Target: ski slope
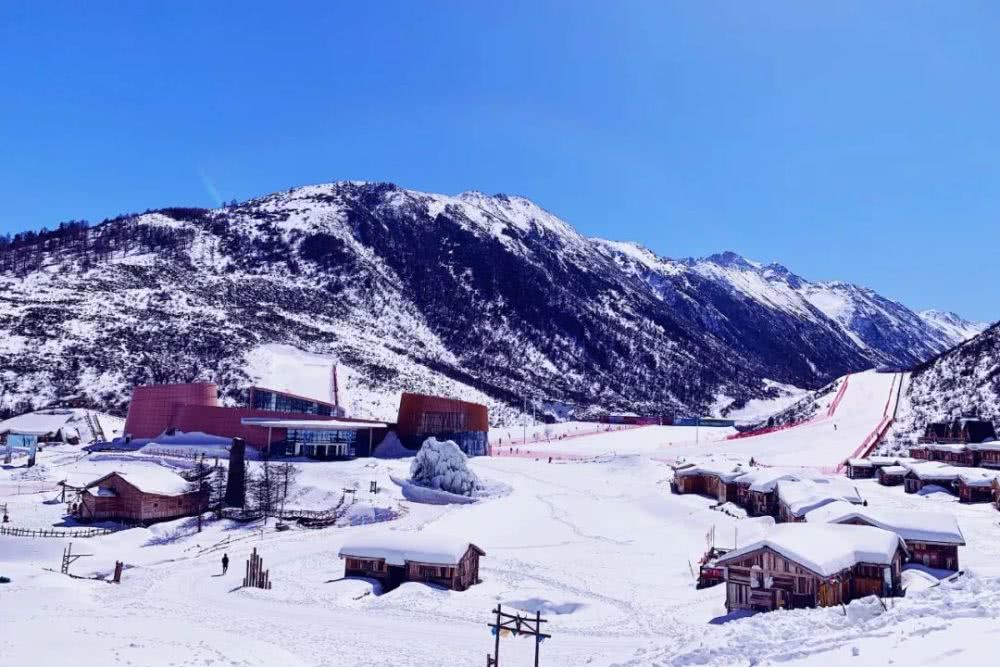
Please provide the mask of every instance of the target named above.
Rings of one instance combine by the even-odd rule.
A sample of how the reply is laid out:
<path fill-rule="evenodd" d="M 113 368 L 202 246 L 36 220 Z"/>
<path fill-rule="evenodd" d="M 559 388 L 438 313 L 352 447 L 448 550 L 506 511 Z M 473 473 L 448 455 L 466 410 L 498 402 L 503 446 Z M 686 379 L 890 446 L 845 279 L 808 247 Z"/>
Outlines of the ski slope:
<path fill-rule="evenodd" d="M 839 399 L 834 392 L 819 398 L 821 406 L 820 414 L 807 423 L 766 434 L 729 440 L 736 430 L 728 428 L 661 426 L 648 426 L 547 442 L 530 443 L 515 452 L 522 456 L 545 458 L 549 456 L 567 458 L 592 456 L 637 454 L 669 459 L 685 456 L 709 454 L 730 454 L 751 457 L 764 465 L 820 468 L 832 472 L 847 458 L 852 456 L 892 409 L 902 376 L 898 374 L 877 373 L 873 370 L 847 376 L 847 385 Z M 512 453 L 495 447 L 499 454 L 508 456 Z"/>

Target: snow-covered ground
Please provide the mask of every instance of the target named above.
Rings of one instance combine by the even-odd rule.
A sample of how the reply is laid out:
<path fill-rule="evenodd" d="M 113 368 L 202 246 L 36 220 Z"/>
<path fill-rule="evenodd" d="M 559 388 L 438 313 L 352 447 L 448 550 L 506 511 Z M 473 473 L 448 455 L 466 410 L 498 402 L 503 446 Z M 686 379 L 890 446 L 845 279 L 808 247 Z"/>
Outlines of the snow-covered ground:
<path fill-rule="evenodd" d="M 399 511 L 396 521 L 314 530 L 296 527 L 286 531 L 208 520 L 200 534 L 191 518 L 74 542 L 74 550 L 90 554 L 71 567 L 78 576 L 109 575 L 117 559 L 127 564 L 120 586 L 56 574 L 66 540 L 0 537 L 0 573 L 13 581 L 0 587 L 0 611 L 5 611 L 0 629 L 0 664 L 149 665 L 482 665 L 494 642 L 486 625 L 497 602 L 509 610 L 542 611 L 553 638 L 541 644 L 542 665 L 727 665 L 810 664 L 884 665 L 891 661 L 932 665 L 981 656 L 1000 625 L 1000 513 L 987 505 L 962 505 L 946 494 L 911 495 L 864 480 L 855 485 L 871 507 L 954 513 L 969 544 L 959 552 L 966 575 L 940 584 L 921 573 L 906 598 L 892 600 L 887 610 L 871 599 L 832 609 L 784 611 L 744 618 L 726 617 L 723 586 L 695 591 L 693 574 L 711 529 L 726 546 L 753 533 L 752 523 L 712 509 L 710 499 L 669 493 L 671 470 L 663 460 L 682 452 L 726 451 L 791 462 L 835 460 L 858 443 L 863 423 L 882 413 L 892 376 L 854 376 L 836 415 L 837 438 L 828 422 L 772 435 L 725 442 L 726 429 L 695 429 L 651 426 L 569 438 L 536 447 L 564 448 L 593 458 L 552 462 L 528 457 L 475 458 L 469 465 L 483 483 L 507 486 L 509 492 L 465 505 L 426 505 L 405 500 L 390 476 L 407 478 L 411 460 L 371 460 L 302 463 L 293 505 L 320 509 L 334 505 L 346 488 L 357 488 L 358 501 Z M 338 550 L 348 540 L 409 532 L 435 533 L 475 543 L 487 553 L 480 563 L 481 583 L 460 594 L 411 583 L 379 596 L 365 580 L 344 580 Z M 37 528 L 60 523 L 64 506 L 56 501 L 56 480 L 80 481 L 106 472 L 158 464 L 142 455 L 81 455 L 77 448 L 55 447 L 41 452 L 37 468 L 26 470 L 18 463 L 0 471 L 0 503 L 8 502 L 12 525 Z M 255 547 L 272 575 L 272 591 L 241 589 L 244 562 Z M 531 640 L 506 636 L 501 642 L 502 665 L 530 665 Z M 219 561 L 224 552 L 233 560 L 229 575 L 221 576 Z M 372 479 L 381 487 L 374 497 L 366 491 Z"/>

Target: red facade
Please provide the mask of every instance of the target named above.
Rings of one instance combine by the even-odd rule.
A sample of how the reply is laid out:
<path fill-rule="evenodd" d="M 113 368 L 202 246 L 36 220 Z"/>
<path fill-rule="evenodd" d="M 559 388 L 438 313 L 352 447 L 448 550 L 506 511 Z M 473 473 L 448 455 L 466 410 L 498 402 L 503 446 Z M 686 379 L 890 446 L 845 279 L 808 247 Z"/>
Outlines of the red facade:
<path fill-rule="evenodd" d="M 155 438 L 171 429 L 187 432 L 199 432 L 229 438 L 240 437 L 250 446 L 260 449 L 267 447 L 268 437 L 268 428 L 242 425 L 241 420 L 248 417 L 303 420 L 330 420 L 334 417 L 301 413 L 283 412 L 242 407 L 226 407 L 218 405 L 218 387 L 212 383 L 194 383 L 189 384 L 155 385 L 138 386 L 134 388 L 125 426 L 125 433 L 133 438 Z M 287 435 L 286 429 L 272 428 L 270 438 L 272 443 L 284 441 Z"/>
<path fill-rule="evenodd" d="M 402 394 L 398 418 L 398 428 L 401 436 L 449 431 L 487 431 L 489 427 L 488 422 L 488 408 L 483 405 L 459 400 L 406 392 Z"/>

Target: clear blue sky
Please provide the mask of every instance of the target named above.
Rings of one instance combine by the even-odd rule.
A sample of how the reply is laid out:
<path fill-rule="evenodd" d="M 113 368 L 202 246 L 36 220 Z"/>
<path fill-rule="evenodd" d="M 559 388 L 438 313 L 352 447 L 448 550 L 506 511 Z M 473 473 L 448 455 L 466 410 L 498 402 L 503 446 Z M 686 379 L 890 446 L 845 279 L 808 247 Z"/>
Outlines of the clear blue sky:
<path fill-rule="evenodd" d="M 169 205 L 212 205 L 303 184 L 342 179 L 384 180 L 423 190 L 453 193 L 468 189 L 525 194 L 588 234 L 638 241 L 667 256 L 700 256 L 728 248 L 762 261 L 777 260 L 809 279 L 844 279 L 868 285 L 915 308 L 938 307 L 979 319 L 1000 319 L 997 258 L 1000 236 L 1000 4 L 987 2 L 637 2 L 233 2 L 7 2 L 0 5 L 0 232 Z"/>

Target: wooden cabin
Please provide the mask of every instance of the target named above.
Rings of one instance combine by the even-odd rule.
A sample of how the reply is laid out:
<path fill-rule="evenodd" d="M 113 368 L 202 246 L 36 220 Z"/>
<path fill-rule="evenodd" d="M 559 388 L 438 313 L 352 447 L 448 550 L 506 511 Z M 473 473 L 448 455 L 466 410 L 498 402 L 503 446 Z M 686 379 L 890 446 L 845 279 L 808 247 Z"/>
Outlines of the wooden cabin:
<path fill-rule="evenodd" d="M 935 485 L 954 492 L 954 484 L 957 479 L 960 469 L 937 462 L 924 462 L 909 466 L 904 479 L 904 489 L 906 493 L 917 493 L 926 486 Z"/>
<path fill-rule="evenodd" d="M 885 486 L 903 485 L 907 470 L 903 465 L 897 466 L 890 466 L 879 468 L 877 474 L 878 483 Z"/>
<path fill-rule="evenodd" d="M 867 526 L 792 524 L 783 524 L 777 526 L 762 539 L 743 548 L 730 552 L 718 559 L 718 565 L 726 567 L 726 607 L 729 612 L 740 610 L 765 611 L 836 605 L 870 595 L 885 597 L 902 595 L 901 568 L 907 553 L 903 542 L 895 533 Z"/>
<path fill-rule="evenodd" d="M 993 498 L 993 484 L 1000 472 L 983 470 L 978 468 L 973 468 L 959 474 L 954 484 L 954 488 L 961 502 L 973 503 L 978 502 L 991 502 Z"/>
<path fill-rule="evenodd" d="M 848 485 L 837 479 L 821 480 L 782 480 L 778 482 L 776 491 L 777 503 L 777 521 L 785 523 L 804 522 L 807 514 L 829 504 L 842 502 L 859 505 L 864 502 L 856 488 Z"/>
<path fill-rule="evenodd" d="M 390 591 L 405 582 L 419 582 L 436 585 L 461 592 L 479 582 L 479 560 L 486 552 L 470 542 L 456 542 L 447 538 L 436 539 L 414 534 L 400 534 L 369 538 L 363 541 L 346 544 L 340 549 L 339 556 L 345 560 L 345 577 L 363 577 L 377 580 L 385 591 Z"/>
<path fill-rule="evenodd" d="M 876 477 L 877 467 L 868 459 L 855 459 L 848 459 L 845 463 L 845 472 L 848 478 L 855 479 L 868 479 Z"/>
<path fill-rule="evenodd" d="M 907 562 L 921 564 L 927 567 L 957 571 L 959 567 L 958 547 L 965 545 L 964 536 L 954 515 L 950 513 L 915 511 L 900 511 L 869 507 L 858 507 L 841 501 L 818 509 L 807 514 L 806 519 L 809 523 L 820 523 L 870 526 L 887 530 L 896 534 L 904 541 L 908 552 Z"/>
<path fill-rule="evenodd" d="M 161 521 L 196 515 L 207 510 L 209 501 L 207 488 L 192 488 L 192 484 L 166 468 L 146 467 L 127 472 L 112 472 L 86 485 L 81 492 L 76 512 L 77 518 L 82 521 L 100 521 L 107 520 L 146 525 Z"/>
<path fill-rule="evenodd" d="M 674 493 L 679 494 L 695 493 L 715 499 L 720 503 L 737 501 L 737 492 L 736 479 L 749 470 L 742 462 L 725 461 L 712 461 L 700 464 L 684 464 L 675 468 L 671 488 Z"/>
<path fill-rule="evenodd" d="M 968 445 L 976 453 L 976 465 L 983 468 L 996 469 L 1000 469 L 1000 441 L 992 441 Z"/>

